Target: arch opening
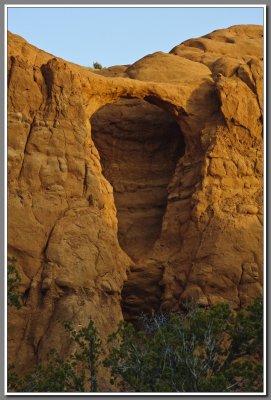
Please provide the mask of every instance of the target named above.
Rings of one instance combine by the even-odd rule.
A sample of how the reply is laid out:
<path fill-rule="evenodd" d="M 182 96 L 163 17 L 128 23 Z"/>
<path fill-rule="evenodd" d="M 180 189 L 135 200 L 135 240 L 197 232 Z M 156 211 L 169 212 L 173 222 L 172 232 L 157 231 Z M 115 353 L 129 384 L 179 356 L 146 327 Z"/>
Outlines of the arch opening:
<path fill-rule="evenodd" d="M 118 236 L 119 242 L 124 251 L 135 261 L 146 255 L 159 236 L 167 203 L 167 187 L 174 173 L 177 161 L 182 157 L 185 151 L 185 144 L 183 136 L 176 121 L 170 114 L 159 107 L 140 99 L 133 98 L 131 99 L 121 99 L 114 103 L 105 105 L 93 114 L 90 120 L 93 141 L 100 155 L 103 174 L 113 187 L 115 205 L 117 210 L 118 226 Z"/>

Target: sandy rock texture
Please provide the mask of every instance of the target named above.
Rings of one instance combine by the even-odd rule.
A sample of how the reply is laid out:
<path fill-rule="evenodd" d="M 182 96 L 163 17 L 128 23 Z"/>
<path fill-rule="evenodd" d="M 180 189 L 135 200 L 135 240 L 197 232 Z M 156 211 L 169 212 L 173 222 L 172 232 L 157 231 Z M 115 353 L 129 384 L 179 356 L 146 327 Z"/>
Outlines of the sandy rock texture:
<path fill-rule="evenodd" d="M 262 60 L 263 32 L 260 26 L 248 25 L 219 30 L 200 38 L 189 40 L 175 47 L 169 54 L 160 52 L 148 55 L 132 65 L 116 67 L 95 71 L 68 62 L 35 48 L 17 35 L 8 34 L 8 248 L 10 258 L 16 255 L 18 269 L 23 278 L 21 288 L 25 305 L 21 310 L 9 312 L 9 358 L 24 370 L 43 358 L 50 347 L 55 347 L 64 355 L 71 351 L 71 344 L 64 331 L 63 322 L 68 319 L 75 325 L 86 323 L 89 317 L 93 319 L 103 339 L 116 328 L 122 317 L 132 321 L 141 311 L 178 310 L 191 298 L 204 306 L 226 300 L 234 309 L 245 305 L 262 292 L 263 174 L 262 135 L 263 107 Z M 107 390 L 107 376 L 101 377 L 101 390 Z"/>

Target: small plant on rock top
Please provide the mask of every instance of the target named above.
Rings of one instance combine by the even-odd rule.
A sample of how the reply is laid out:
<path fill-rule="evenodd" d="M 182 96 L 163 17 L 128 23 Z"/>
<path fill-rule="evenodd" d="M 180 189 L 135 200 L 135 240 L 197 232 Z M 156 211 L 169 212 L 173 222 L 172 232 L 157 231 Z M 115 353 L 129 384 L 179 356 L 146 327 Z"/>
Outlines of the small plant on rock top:
<path fill-rule="evenodd" d="M 93 62 L 93 68 L 96 69 L 101 70 L 103 68 L 101 64 L 100 63 L 96 61 L 97 62 Z"/>

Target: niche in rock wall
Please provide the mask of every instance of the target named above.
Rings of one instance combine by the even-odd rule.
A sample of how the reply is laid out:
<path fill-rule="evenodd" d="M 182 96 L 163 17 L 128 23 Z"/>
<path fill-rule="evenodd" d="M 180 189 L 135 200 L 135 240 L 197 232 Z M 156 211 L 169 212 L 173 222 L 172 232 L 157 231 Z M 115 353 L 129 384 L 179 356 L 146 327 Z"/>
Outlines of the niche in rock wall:
<path fill-rule="evenodd" d="M 160 234 L 163 216 L 165 212 L 167 203 L 167 187 L 174 173 L 176 164 L 180 157 L 184 154 L 185 148 L 184 139 L 177 123 L 169 113 L 154 105 L 139 99 L 120 99 L 118 102 L 106 105 L 99 109 L 91 118 L 91 129 L 93 141 L 99 152 L 104 176 L 113 185 L 115 205 L 117 210 L 119 243 L 126 253 L 135 260 L 140 258 L 147 254 Z"/>

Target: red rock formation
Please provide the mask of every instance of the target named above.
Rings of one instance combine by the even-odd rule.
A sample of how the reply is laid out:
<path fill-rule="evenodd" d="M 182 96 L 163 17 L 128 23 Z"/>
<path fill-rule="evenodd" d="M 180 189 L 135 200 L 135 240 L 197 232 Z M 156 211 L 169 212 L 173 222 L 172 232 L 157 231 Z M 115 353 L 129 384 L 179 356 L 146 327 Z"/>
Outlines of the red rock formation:
<path fill-rule="evenodd" d="M 9 255 L 17 257 L 19 271 L 23 277 L 22 288 L 25 305 L 21 310 L 9 312 L 9 358 L 25 369 L 43 358 L 50 347 L 55 347 L 64 355 L 71 351 L 70 343 L 63 330 L 62 322 L 69 319 L 75 324 L 84 324 L 91 316 L 104 339 L 115 328 L 122 317 L 122 307 L 126 318 L 133 319 L 139 312 L 158 309 L 177 310 L 192 297 L 204 306 L 224 300 L 237 309 L 262 293 L 262 132 L 263 92 L 262 85 L 262 28 L 258 26 L 235 26 L 180 44 L 168 54 L 159 52 L 145 57 L 134 64 L 95 72 L 55 57 L 32 46 L 16 35 L 9 34 L 8 63 L 8 150 L 9 210 L 8 229 Z M 101 388 L 106 388 L 106 377 L 101 382 Z"/>

